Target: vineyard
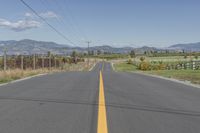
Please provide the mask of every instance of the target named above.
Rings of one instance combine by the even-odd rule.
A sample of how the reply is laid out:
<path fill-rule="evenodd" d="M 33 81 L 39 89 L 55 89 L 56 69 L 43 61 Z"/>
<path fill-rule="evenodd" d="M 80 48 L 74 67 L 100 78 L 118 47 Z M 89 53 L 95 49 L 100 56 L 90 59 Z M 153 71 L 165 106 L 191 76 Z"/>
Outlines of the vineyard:
<path fill-rule="evenodd" d="M 63 69 L 63 68 L 65 64 L 69 64 L 81 62 L 84 62 L 84 60 L 85 59 L 76 57 L 74 58 L 68 56 L 58 55 L 45 54 L 47 55 L 5 55 L 0 57 L 0 70 L 17 69 L 23 69 L 21 70 L 31 69 L 35 70 L 36 69 L 41 69 L 47 68 L 49 69 L 54 68 L 58 68 Z"/>

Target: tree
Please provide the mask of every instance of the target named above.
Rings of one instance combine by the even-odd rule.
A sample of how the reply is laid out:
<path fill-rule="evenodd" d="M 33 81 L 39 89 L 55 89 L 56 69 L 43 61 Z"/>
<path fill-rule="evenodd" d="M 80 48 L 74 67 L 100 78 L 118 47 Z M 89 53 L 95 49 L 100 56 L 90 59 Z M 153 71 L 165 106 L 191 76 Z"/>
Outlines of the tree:
<path fill-rule="evenodd" d="M 97 55 L 100 55 L 102 53 L 101 50 L 97 50 Z"/>
<path fill-rule="evenodd" d="M 184 59 L 187 59 L 187 55 L 184 55 Z"/>
<path fill-rule="evenodd" d="M 73 51 L 71 55 L 72 59 L 75 64 L 77 63 L 77 52 L 75 51 Z"/>
<path fill-rule="evenodd" d="M 142 63 L 145 59 L 145 57 L 140 57 L 140 60 Z"/>
<path fill-rule="evenodd" d="M 131 58 L 135 58 L 136 56 L 136 54 L 134 50 L 131 50 L 130 54 Z"/>
<path fill-rule="evenodd" d="M 198 55 L 195 55 L 195 59 L 197 60 L 198 59 Z"/>

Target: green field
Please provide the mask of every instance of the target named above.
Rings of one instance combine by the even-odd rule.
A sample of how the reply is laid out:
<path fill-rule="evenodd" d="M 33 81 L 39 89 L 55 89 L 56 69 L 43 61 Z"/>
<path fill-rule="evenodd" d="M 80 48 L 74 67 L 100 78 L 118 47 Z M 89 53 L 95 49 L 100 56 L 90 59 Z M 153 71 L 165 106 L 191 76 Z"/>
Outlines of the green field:
<path fill-rule="evenodd" d="M 123 71 L 124 72 L 133 71 L 137 70 L 136 66 L 132 65 L 133 64 L 128 64 L 125 62 L 120 62 L 122 63 L 118 63 L 114 64 L 114 70 L 117 71 Z"/>
<path fill-rule="evenodd" d="M 169 78 L 172 78 L 185 81 L 190 81 L 192 83 L 196 84 L 200 84 L 200 70 L 157 70 L 145 71 L 141 71 L 137 69 L 137 67 L 131 64 L 127 64 L 127 62 L 117 62 L 119 63 L 115 63 L 114 66 L 115 71 L 130 72 L 134 71 L 138 71 L 143 72 L 148 74 L 157 75 Z"/>
<path fill-rule="evenodd" d="M 189 56 L 186 58 L 183 56 L 173 56 L 159 57 L 148 57 L 144 56 L 146 61 L 152 62 L 153 61 L 160 61 L 169 63 L 178 62 L 185 62 L 192 61 L 190 60 L 196 61 L 200 60 L 200 57 L 197 58 L 199 59 L 195 59 L 195 57 L 193 56 Z M 140 62 L 140 57 L 142 56 L 137 56 L 139 57 L 136 57 L 135 61 Z"/>
<path fill-rule="evenodd" d="M 118 59 L 124 59 L 129 58 L 129 55 L 127 54 L 105 54 L 103 55 L 104 54 L 100 55 L 92 56 L 92 58 L 96 58 L 109 60 Z"/>

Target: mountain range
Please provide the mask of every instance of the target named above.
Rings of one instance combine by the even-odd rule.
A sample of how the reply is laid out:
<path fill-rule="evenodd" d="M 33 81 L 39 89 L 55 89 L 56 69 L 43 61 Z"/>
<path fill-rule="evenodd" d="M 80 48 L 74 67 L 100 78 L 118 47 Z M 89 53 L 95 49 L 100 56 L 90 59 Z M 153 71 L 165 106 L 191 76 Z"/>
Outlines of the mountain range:
<path fill-rule="evenodd" d="M 187 51 L 200 51 L 200 42 L 196 42 L 198 43 L 194 43 L 182 44 L 176 44 L 169 47 L 171 49 L 175 49 L 180 50 L 181 49 Z"/>
<path fill-rule="evenodd" d="M 3 55 L 3 52 L 5 48 L 7 52 L 7 54 L 11 55 L 28 54 L 45 54 L 49 51 L 50 51 L 55 54 L 69 54 L 73 51 L 75 50 L 78 52 L 86 53 L 88 49 L 85 47 L 74 47 L 67 45 L 62 44 L 58 44 L 54 42 L 37 41 L 28 39 L 23 39 L 25 40 L 14 41 L 16 40 L 0 41 L 0 55 Z M 146 46 L 138 48 L 128 47 L 124 47 L 118 48 L 106 45 L 102 45 L 104 46 L 96 46 L 90 47 L 90 51 L 102 51 L 112 53 L 127 53 L 131 51 L 131 50 L 135 50 L 141 52 L 147 51 L 164 50 L 164 49 L 160 49 L 153 47 L 148 47 Z M 178 44 L 172 45 L 165 49 L 172 50 L 176 50 L 195 51 L 200 51 L 200 42 L 196 43 L 180 44 Z"/>

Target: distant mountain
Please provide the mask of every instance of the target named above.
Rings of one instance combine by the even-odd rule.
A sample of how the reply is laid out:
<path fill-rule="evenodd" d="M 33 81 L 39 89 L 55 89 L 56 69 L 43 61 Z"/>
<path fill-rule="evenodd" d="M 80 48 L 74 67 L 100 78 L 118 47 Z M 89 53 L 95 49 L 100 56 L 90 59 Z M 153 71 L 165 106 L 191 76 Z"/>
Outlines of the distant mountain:
<path fill-rule="evenodd" d="M 35 54 L 48 53 L 46 52 L 51 51 L 55 53 L 60 53 L 59 50 L 60 49 L 66 48 L 70 47 L 65 45 L 59 44 L 57 44 L 53 42 L 36 41 L 35 40 L 23 39 L 25 40 L 16 41 L 12 40 L 6 41 L 0 41 L 0 54 L 2 55 L 4 49 L 6 48 L 8 52 L 7 53 L 11 55 L 16 54 L 32 54 L 37 53 Z"/>
<path fill-rule="evenodd" d="M 49 51 L 50 51 L 55 54 L 69 54 L 73 51 L 75 50 L 79 52 L 87 52 L 87 48 L 85 47 L 72 47 L 68 45 L 58 44 L 54 42 L 37 41 L 28 39 L 24 39 L 24 40 L 17 41 L 13 40 L 5 41 L 0 41 L 0 55 L 3 55 L 3 52 L 6 47 L 7 51 L 7 54 L 12 55 L 27 54 L 45 54 Z M 115 53 L 125 53 L 129 52 L 134 48 L 130 47 L 116 48 L 110 46 L 106 46 L 98 46 L 90 47 L 90 51 L 91 50 L 97 51 L 100 50 L 104 52 Z"/>
<path fill-rule="evenodd" d="M 179 50 L 192 51 L 200 51 L 200 42 L 196 42 L 198 43 L 192 43 L 182 44 L 178 44 L 172 45 L 168 48 L 173 49 Z"/>
<path fill-rule="evenodd" d="M 118 48 L 109 46 L 108 45 L 104 45 L 102 46 L 95 46 L 90 48 L 90 50 L 98 51 L 98 50 L 109 53 L 127 53 L 131 51 L 132 50 L 134 49 L 131 47 L 122 47 Z"/>
<path fill-rule="evenodd" d="M 87 52 L 87 48 L 85 47 L 74 47 L 67 45 L 62 44 L 58 44 L 54 42 L 37 41 L 28 39 L 24 39 L 24 40 L 17 41 L 13 40 L 5 41 L 0 41 L 0 55 L 3 55 L 3 52 L 6 47 L 7 51 L 7 54 L 12 55 L 27 54 L 45 54 L 49 51 L 50 51 L 55 54 L 71 54 L 71 52 L 75 50 L 75 51 L 85 53 Z M 184 50 L 187 51 L 200 51 L 200 42 L 196 43 L 182 44 L 171 45 L 170 47 L 166 48 L 160 49 L 153 47 L 144 46 L 139 48 L 128 47 L 124 47 L 118 48 L 106 45 L 100 46 L 96 46 L 90 47 L 90 51 L 98 51 L 110 53 L 128 53 L 132 50 L 135 50 L 136 52 L 137 53 L 142 54 L 146 51 L 156 51 L 163 50 L 180 51 Z"/>
<path fill-rule="evenodd" d="M 144 47 L 136 48 L 134 49 L 136 53 L 141 54 L 142 54 L 146 51 L 155 51 L 160 50 L 154 47 L 142 46 Z"/>

